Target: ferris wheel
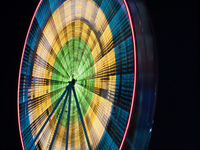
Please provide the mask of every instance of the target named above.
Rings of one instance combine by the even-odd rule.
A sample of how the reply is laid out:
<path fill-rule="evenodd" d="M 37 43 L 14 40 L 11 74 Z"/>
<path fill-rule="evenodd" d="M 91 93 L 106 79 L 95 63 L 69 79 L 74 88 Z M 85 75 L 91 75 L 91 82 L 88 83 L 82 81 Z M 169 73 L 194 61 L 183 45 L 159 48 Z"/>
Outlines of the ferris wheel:
<path fill-rule="evenodd" d="M 152 32 L 148 15 L 145 6 L 141 0 L 41 0 L 38 5 L 33 16 L 26 38 L 22 55 L 19 73 L 18 88 L 18 119 L 22 148 L 27 150 L 42 149 L 85 149 L 101 149 L 132 149 L 134 150 L 147 149 L 152 129 L 156 97 L 156 63 L 154 43 Z"/>

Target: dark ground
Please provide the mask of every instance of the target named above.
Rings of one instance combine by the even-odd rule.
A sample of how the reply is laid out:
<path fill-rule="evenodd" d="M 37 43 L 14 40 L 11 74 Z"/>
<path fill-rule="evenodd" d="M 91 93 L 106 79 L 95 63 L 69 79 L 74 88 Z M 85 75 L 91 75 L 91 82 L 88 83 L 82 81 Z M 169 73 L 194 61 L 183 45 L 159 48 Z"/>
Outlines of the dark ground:
<path fill-rule="evenodd" d="M 152 137 L 150 141 L 149 150 L 166 150 L 170 149 L 175 150 L 195 150 L 200 149 L 199 144 L 196 142 L 200 140 L 200 131 L 198 122 L 199 116 L 197 112 L 199 108 L 197 101 L 198 97 L 197 90 L 197 37 L 198 31 L 197 27 L 198 23 L 197 6 L 197 0 L 184 1 L 178 0 L 171 1 L 157 0 L 145 0 L 152 22 L 155 35 L 158 58 L 158 73 L 159 77 L 158 82 L 158 92 L 156 109 L 152 134 Z M 0 38 L 1 64 L 1 99 L 0 97 L 1 105 L 1 125 L 1 140 L 0 149 L 16 150 L 21 149 L 17 118 L 17 91 L 18 73 L 22 51 L 27 31 L 33 14 L 39 0 L 34 0 L 30 1 L 24 0 L 17 1 L 17 0 L 0 1 L 1 12 L 0 27 Z"/>

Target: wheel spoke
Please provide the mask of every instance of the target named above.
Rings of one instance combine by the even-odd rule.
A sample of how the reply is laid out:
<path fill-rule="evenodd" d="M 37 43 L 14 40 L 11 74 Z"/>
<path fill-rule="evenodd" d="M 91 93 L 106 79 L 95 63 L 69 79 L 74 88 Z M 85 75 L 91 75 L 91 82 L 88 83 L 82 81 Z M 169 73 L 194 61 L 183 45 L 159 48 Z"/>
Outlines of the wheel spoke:
<path fill-rule="evenodd" d="M 52 139 L 51 144 L 49 148 L 49 150 L 51 150 L 51 148 L 52 148 L 55 137 L 60 123 L 64 110 L 68 96 L 69 92 L 71 97 L 71 87 L 68 87 L 68 92 L 66 97 L 65 98 L 64 104 L 63 105 L 62 110 L 60 114 L 59 119 L 57 123 L 55 131 Z M 70 100 L 70 99 L 69 98 L 69 100 Z"/>
<path fill-rule="evenodd" d="M 71 98 L 71 85 L 69 88 L 69 96 L 68 109 L 67 123 L 66 136 L 66 150 L 67 150 L 68 146 L 68 140 L 69 128 L 70 114 Z"/>
<path fill-rule="evenodd" d="M 66 93 L 67 89 L 68 91 L 68 85 L 65 90 L 58 101 L 50 114 L 43 125 L 34 139 L 30 145 L 28 149 L 29 150 L 30 150 L 39 136 L 43 130 L 49 120 L 56 109 L 63 98 Z"/>
<path fill-rule="evenodd" d="M 77 107 L 79 115 L 82 125 L 85 135 L 88 146 L 89 150 L 91 150 L 90 144 L 89 141 L 85 127 L 83 119 L 81 113 L 80 109 L 76 95 L 74 87 L 72 86 L 73 93 L 75 98 L 75 100 Z"/>

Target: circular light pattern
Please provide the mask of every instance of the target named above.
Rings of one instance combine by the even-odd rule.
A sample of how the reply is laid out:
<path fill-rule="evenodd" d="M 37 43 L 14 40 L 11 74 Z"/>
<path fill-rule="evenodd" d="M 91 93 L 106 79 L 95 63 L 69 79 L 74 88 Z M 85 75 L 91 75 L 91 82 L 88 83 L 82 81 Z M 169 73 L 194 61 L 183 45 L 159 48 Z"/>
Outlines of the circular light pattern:
<path fill-rule="evenodd" d="M 75 87 L 77 94 L 80 106 L 83 108 L 82 113 L 83 117 L 84 117 L 91 103 L 94 89 L 94 80 L 95 82 L 94 75 L 95 75 L 94 68 L 93 58 L 91 52 L 91 50 L 85 41 L 80 38 L 75 37 L 67 41 L 67 43 L 62 47 L 57 55 L 53 68 L 54 69 L 49 72 L 52 72 L 51 81 L 51 102 L 54 108 L 54 104 L 64 91 L 64 87 L 59 93 L 60 86 L 65 87 L 68 85 L 68 81 L 70 81 L 74 78 L 76 79 L 78 84 Z M 76 105 L 74 100 L 72 100 L 72 107 L 75 107 L 75 108 L 71 110 L 75 110 L 74 114 L 71 114 L 70 119 L 70 121 L 73 121 L 79 118 L 77 109 L 76 109 Z M 67 122 L 67 111 L 68 109 L 66 105 L 66 107 L 65 114 L 64 114 L 62 119 L 60 123 L 64 126 L 66 126 Z M 58 73 L 58 69 L 61 73 Z M 79 70 L 79 72 L 76 71 Z"/>
<path fill-rule="evenodd" d="M 134 15 L 133 9 L 130 11 L 126 0 L 41 0 L 36 10 L 28 32 L 22 57 L 19 76 L 18 99 L 18 116 L 20 132 L 23 149 L 121 149 L 126 140 L 130 148 L 138 147 L 134 144 L 135 136 L 134 134 L 127 135 L 129 125 L 134 123 L 140 125 L 139 121 L 134 119 L 138 109 L 141 110 L 141 105 L 135 104 L 137 97 L 135 99 L 136 89 L 136 75 L 140 74 L 140 67 L 144 65 L 137 66 L 136 45 L 135 36 L 132 19 Z M 153 102 L 149 107 L 153 108 L 155 102 L 153 97 L 149 99 Z M 153 115 L 153 112 L 148 112 L 147 119 Z M 136 37 L 140 38 L 136 31 Z M 138 66 L 139 72 L 136 72 Z M 152 117 L 149 121 L 148 122 L 152 121 Z"/>

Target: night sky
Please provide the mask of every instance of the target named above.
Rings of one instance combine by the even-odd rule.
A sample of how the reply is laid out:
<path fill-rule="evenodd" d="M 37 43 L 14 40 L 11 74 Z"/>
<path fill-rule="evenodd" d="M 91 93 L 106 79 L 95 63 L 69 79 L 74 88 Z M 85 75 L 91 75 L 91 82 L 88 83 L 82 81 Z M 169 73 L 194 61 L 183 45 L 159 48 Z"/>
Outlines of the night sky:
<path fill-rule="evenodd" d="M 197 90 L 197 37 L 198 31 L 197 27 L 198 23 L 197 6 L 197 0 L 184 1 L 178 0 L 171 1 L 155 0 L 145 0 L 152 23 L 156 42 L 158 61 L 158 84 L 157 101 L 152 136 L 150 141 L 149 150 L 166 150 L 170 149 L 193 150 L 200 149 L 199 145 L 197 145 L 197 141 L 200 136 L 200 131 L 198 122 L 199 118 L 197 112 L 198 106 L 197 101 L 198 97 Z M 17 113 L 17 92 L 18 74 L 23 47 L 26 35 L 34 12 L 39 1 L 40 0 L 5 0 L 0 2 L 1 11 L 0 30 L 0 38 L 1 64 L 1 99 L 0 97 L 1 113 L 1 140 L 0 149 L 22 150 L 21 145 L 18 128 Z"/>

